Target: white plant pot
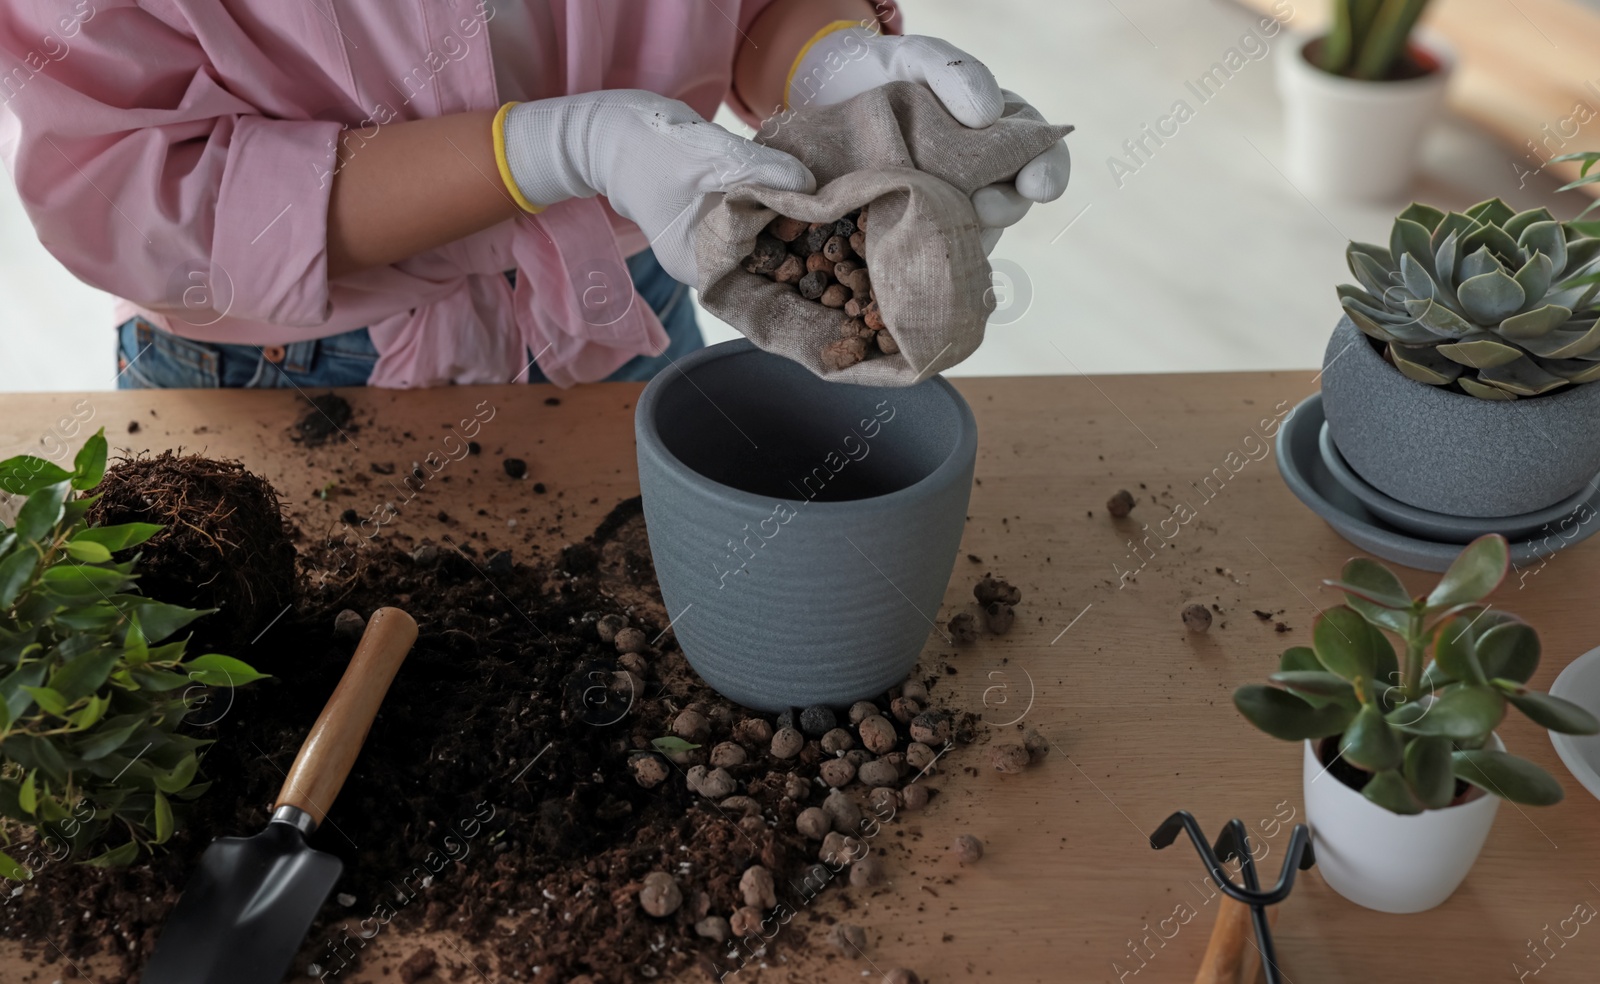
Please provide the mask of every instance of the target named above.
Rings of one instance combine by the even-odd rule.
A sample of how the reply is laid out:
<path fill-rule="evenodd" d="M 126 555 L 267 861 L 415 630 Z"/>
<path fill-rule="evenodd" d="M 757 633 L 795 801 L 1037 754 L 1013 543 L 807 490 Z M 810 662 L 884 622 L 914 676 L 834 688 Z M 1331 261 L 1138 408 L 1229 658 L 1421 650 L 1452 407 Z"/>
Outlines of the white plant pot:
<path fill-rule="evenodd" d="M 1285 111 L 1288 178 L 1306 195 L 1357 201 L 1388 201 L 1404 195 L 1412 180 L 1422 139 L 1442 109 L 1448 78 L 1455 63 L 1452 51 L 1432 37 L 1413 40 L 1413 46 L 1438 64 L 1427 75 L 1399 81 L 1364 81 L 1333 75 L 1311 64 L 1303 52 L 1316 38 L 1298 37 L 1290 44 L 1280 45 L 1276 58 L 1277 80 Z"/>
<path fill-rule="evenodd" d="M 1411 913 L 1429 910 L 1445 901 L 1466 877 L 1487 839 L 1501 800 L 1483 793 L 1465 803 L 1412 816 L 1397 815 L 1377 806 L 1326 770 L 1310 740 L 1304 743 L 1303 792 L 1308 822 L 1312 829 L 1316 866 L 1321 878 L 1339 894 L 1363 907 L 1389 913 Z M 1505 750 L 1497 735 L 1490 738 L 1489 748 Z"/>

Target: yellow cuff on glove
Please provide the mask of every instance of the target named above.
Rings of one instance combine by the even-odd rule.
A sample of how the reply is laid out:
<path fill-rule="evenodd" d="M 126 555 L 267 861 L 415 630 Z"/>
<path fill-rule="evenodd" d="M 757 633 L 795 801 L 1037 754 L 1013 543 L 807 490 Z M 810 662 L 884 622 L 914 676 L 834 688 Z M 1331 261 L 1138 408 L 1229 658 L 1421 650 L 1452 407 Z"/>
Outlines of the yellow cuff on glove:
<path fill-rule="evenodd" d="M 507 157 L 504 128 L 505 117 L 510 109 L 518 103 L 509 101 L 499 109 L 494 118 L 492 128 L 494 150 L 497 167 L 503 183 L 516 204 L 527 213 L 536 214 L 542 211 L 541 207 L 534 204 L 525 197 L 513 177 Z"/>
<path fill-rule="evenodd" d="M 783 109 L 789 109 L 789 95 L 791 87 L 804 59 L 814 45 L 829 35 L 841 30 L 862 26 L 861 21 L 837 20 L 826 25 L 814 34 L 799 50 L 786 77 L 783 93 Z"/>

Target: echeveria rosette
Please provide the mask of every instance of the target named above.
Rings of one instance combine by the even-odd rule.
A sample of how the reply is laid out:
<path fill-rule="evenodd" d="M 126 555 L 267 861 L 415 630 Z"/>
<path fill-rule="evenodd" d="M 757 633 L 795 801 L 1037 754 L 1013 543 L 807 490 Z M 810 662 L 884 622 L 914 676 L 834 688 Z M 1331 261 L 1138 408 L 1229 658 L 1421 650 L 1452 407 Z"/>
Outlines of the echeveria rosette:
<path fill-rule="evenodd" d="M 1600 380 L 1600 281 L 1600 240 L 1538 208 L 1518 213 L 1496 197 L 1459 214 L 1413 203 L 1396 217 L 1388 247 L 1353 242 L 1347 249 L 1347 263 L 1360 284 L 1337 288 L 1344 311 L 1364 333 L 1386 344 L 1386 358 L 1406 376 L 1426 384 L 1449 387 L 1482 399 L 1507 400 L 1547 393 L 1568 385 Z"/>
<path fill-rule="evenodd" d="M 1600 721 L 1581 707 L 1526 687 L 1539 663 L 1540 645 L 1537 633 L 1514 615 L 1481 603 L 1503 580 L 1510 558 L 1505 537 L 1489 534 L 1467 546 L 1429 594 L 1411 598 L 1394 572 L 1373 560 L 1358 557 L 1347 563 L 1339 579 L 1324 582 L 1344 592 L 1346 604 L 1325 610 L 1314 627 L 1312 645 L 1287 649 L 1268 685 L 1244 685 L 1233 694 L 1236 707 L 1252 724 L 1274 737 L 1293 742 L 1338 737 L 1340 758 L 1371 775 L 1361 793 L 1373 803 L 1401 815 L 1450 806 L 1458 779 L 1516 803 L 1547 806 L 1563 798 L 1561 784 L 1536 764 L 1487 746 L 1509 706 L 1548 730 L 1570 734 L 1600 734 Z M 1403 645 L 1398 654 L 1390 635 Z"/>

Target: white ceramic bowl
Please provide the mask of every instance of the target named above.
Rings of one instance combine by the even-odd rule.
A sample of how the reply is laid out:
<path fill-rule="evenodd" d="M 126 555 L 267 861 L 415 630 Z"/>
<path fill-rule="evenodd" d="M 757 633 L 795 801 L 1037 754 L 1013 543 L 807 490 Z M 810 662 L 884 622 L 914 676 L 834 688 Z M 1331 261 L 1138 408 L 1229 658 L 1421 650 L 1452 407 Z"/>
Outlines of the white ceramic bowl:
<path fill-rule="evenodd" d="M 1550 688 L 1549 693 L 1574 703 L 1600 717 L 1600 648 L 1596 648 L 1575 659 L 1558 676 Z M 1596 798 L 1600 798 L 1600 735 L 1569 735 L 1550 732 L 1550 738 L 1562 762 L 1577 780 Z"/>

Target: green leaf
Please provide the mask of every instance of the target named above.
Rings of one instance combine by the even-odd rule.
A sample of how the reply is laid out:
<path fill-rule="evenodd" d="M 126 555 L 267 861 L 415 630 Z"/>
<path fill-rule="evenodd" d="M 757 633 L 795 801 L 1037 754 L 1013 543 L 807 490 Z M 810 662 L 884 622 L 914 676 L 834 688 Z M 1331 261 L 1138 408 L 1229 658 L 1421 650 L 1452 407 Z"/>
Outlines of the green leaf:
<path fill-rule="evenodd" d="M 1271 675 L 1269 679 L 1301 697 L 1344 698 L 1355 699 L 1355 693 L 1350 683 L 1342 678 L 1324 670 L 1307 670 L 1305 671 L 1280 671 Z"/>
<path fill-rule="evenodd" d="M 211 787 L 212 783 L 210 780 L 192 785 L 180 791 L 173 794 L 174 798 L 184 801 L 192 801 L 205 793 Z"/>
<path fill-rule="evenodd" d="M 19 804 L 24 811 L 30 815 L 34 815 L 37 810 L 38 799 L 36 785 L 37 770 L 29 770 L 19 790 L 18 796 Z"/>
<path fill-rule="evenodd" d="M 123 640 L 123 646 L 125 658 L 130 666 L 141 665 L 148 661 L 150 657 L 149 646 L 140 625 L 138 612 L 136 610 L 130 617 L 129 624 Z"/>
<path fill-rule="evenodd" d="M 268 678 L 266 674 L 261 674 L 244 662 L 228 656 L 213 653 L 199 656 L 182 664 L 183 669 L 188 672 L 190 678 L 211 686 L 235 687 Z"/>
<path fill-rule="evenodd" d="M 1530 626 L 1519 621 L 1498 623 L 1482 633 L 1476 644 L 1477 657 L 1486 676 L 1490 678 L 1502 678 L 1524 683 L 1532 677 L 1540 661 L 1541 647 L 1537 632 Z"/>
<path fill-rule="evenodd" d="M 1580 151 L 1565 154 L 1552 158 L 1550 163 L 1581 161 L 1580 176 L 1585 176 L 1600 157 L 1600 151 Z"/>
<path fill-rule="evenodd" d="M 1372 680 L 1377 662 L 1377 653 L 1372 646 L 1367 623 L 1358 612 L 1346 605 L 1327 609 L 1317 620 L 1313 630 L 1313 650 L 1324 668 L 1353 683 Z"/>
<path fill-rule="evenodd" d="M 59 609 L 52 619 L 56 625 L 87 634 L 106 633 L 113 629 L 124 617 L 116 607 L 103 600 L 90 600 L 86 603 Z"/>
<path fill-rule="evenodd" d="M 66 531 L 75 528 L 83 528 L 82 524 L 90 508 L 101 496 L 97 494 L 91 495 L 81 493 L 74 497 L 70 497 L 65 503 L 63 509 L 63 517 L 59 525 L 61 530 Z"/>
<path fill-rule="evenodd" d="M 68 719 L 72 728 L 78 731 L 86 730 L 92 727 L 100 720 L 110 703 L 110 696 L 91 696 L 86 706 L 72 713 Z"/>
<path fill-rule="evenodd" d="M 154 692 L 165 692 L 188 686 L 194 682 L 188 675 L 169 671 L 145 667 L 131 670 L 130 675 L 140 688 Z"/>
<path fill-rule="evenodd" d="M 1500 198 L 1496 197 L 1481 201 L 1468 208 L 1465 214 L 1469 217 L 1491 225 L 1502 225 L 1514 217 L 1517 213 Z"/>
<path fill-rule="evenodd" d="M 176 793 L 188 786 L 195 776 L 198 768 L 198 760 L 194 752 L 190 752 L 171 770 L 164 774 L 156 776 L 155 781 L 158 790 L 168 793 Z"/>
<path fill-rule="evenodd" d="M 31 494 L 18 512 L 14 528 L 19 540 L 38 543 L 46 539 L 57 522 L 62 518 L 64 504 L 72 491 L 70 481 L 61 481 L 45 486 Z"/>
<path fill-rule="evenodd" d="M 159 602 L 155 602 L 141 599 L 138 608 L 142 629 L 148 642 L 152 644 L 159 643 L 200 616 L 210 613 L 215 610 L 196 610 Z"/>
<path fill-rule="evenodd" d="M 24 545 L 0 561 L 0 613 L 10 609 L 23 589 L 30 581 L 41 556 L 32 545 Z"/>
<path fill-rule="evenodd" d="M 113 552 L 143 543 L 162 530 L 162 525 L 138 522 L 108 526 L 90 527 L 80 531 L 72 537 L 74 542 L 92 542 L 101 544 Z"/>
<path fill-rule="evenodd" d="M 683 739 L 673 736 L 653 738 L 651 744 L 659 751 L 666 753 L 682 752 L 700 748 L 700 745 L 688 742 Z"/>
<path fill-rule="evenodd" d="M 18 689 L 28 694 L 38 706 L 48 713 L 60 717 L 65 717 L 68 701 L 57 691 L 48 687 L 23 686 Z"/>
<path fill-rule="evenodd" d="M 129 583 L 132 578 L 115 568 L 74 564 L 57 564 L 48 568 L 40 577 L 40 585 L 51 593 L 69 597 L 104 597 L 117 592 Z"/>
<path fill-rule="evenodd" d="M 1391 712 L 1388 719 L 1391 724 L 1411 734 L 1440 736 L 1459 741 L 1480 741 L 1492 732 L 1504 717 L 1505 698 L 1491 687 L 1457 683 L 1443 688 L 1432 703 L 1408 705 Z"/>
<path fill-rule="evenodd" d="M 1562 698 L 1514 685 L 1509 681 L 1496 681 L 1509 702 L 1535 723 L 1551 731 L 1564 734 L 1592 735 L 1600 732 L 1600 721 L 1583 707 Z"/>
<path fill-rule="evenodd" d="M 1462 306 L 1473 320 L 1481 324 L 1496 324 L 1513 314 L 1525 304 L 1526 294 L 1514 277 L 1499 269 L 1468 278 L 1457 286 L 1457 295 Z"/>
<path fill-rule="evenodd" d="M 0 875 L 10 880 L 25 882 L 31 880 L 32 876 L 31 870 L 20 864 L 7 854 L 0 852 Z"/>
<path fill-rule="evenodd" d="M 1357 766 L 1372 772 L 1383 772 L 1397 768 L 1402 764 L 1404 751 L 1400 735 L 1391 728 L 1376 705 L 1369 704 L 1362 707 L 1341 739 L 1340 746 L 1345 758 Z"/>
<path fill-rule="evenodd" d="M 1362 795 L 1371 802 L 1391 812 L 1402 815 L 1415 815 L 1424 811 L 1424 804 L 1415 794 L 1406 780 L 1398 771 L 1390 770 L 1375 774 L 1362 790 Z"/>
<path fill-rule="evenodd" d="M 14 733 L 7 738 L 4 746 L 9 758 L 25 768 L 41 769 L 49 778 L 64 786 L 77 763 L 75 758 L 71 761 L 51 740 L 24 733 Z"/>
<path fill-rule="evenodd" d="M 1421 203 L 1413 202 L 1398 214 L 1397 218 L 1409 220 L 1418 223 L 1430 232 L 1436 229 L 1445 216 L 1444 212 L 1434 207 Z"/>
<path fill-rule="evenodd" d="M 1487 332 L 1464 337 L 1458 341 L 1435 346 L 1437 353 L 1463 365 L 1479 369 L 1489 368 L 1509 363 L 1523 357 L 1522 349 L 1501 341 Z M 1469 377 L 1462 377 L 1462 385 L 1476 381 Z"/>
<path fill-rule="evenodd" d="M 1280 659 L 1280 671 L 1284 672 L 1307 671 L 1321 671 L 1322 667 L 1311 648 L 1303 646 L 1295 646 L 1285 650 Z"/>
<path fill-rule="evenodd" d="M 1453 755 L 1454 772 L 1457 777 L 1494 795 L 1525 805 L 1552 805 L 1563 800 L 1564 791 L 1558 782 L 1547 772 L 1535 764 L 1503 752 L 1485 749 L 1455 751 Z"/>
<path fill-rule="evenodd" d="M 1368 645 L 1374 655 L 1373 686 L 1380 691 L 1384 688 L 1401 682 L 1401 676 L 1398 660 L 1393 646 L 1388 638 L 1378 626 L 1368 623 L 1367 628 L 1369 638 Z"/>
<path fill-rule="evenodd" d="M 1411 607 L 1412 600 L 1397 576 L 1385 566 L 1369 558 L 1357 557 L 1347 562 L 1338 581 L 1329 580 L 1325 583 L 1385 608 L 1407 610 Z"/>
<path fill-rule="evenodd" d="M 1504 577 L 1509 565 L 1509 548 L 1506 538 L 1499 534 L 1489 534 L 1474 540 L 1464 548 L 1446 571 L 1438 584 L 1428 596 L 1425 603 L 1429 613 L 1448 607 L 1480 601 L 1494 590 Z"/>
<path fill-rule="evenodd" d="M 174 828 L 174 819 L 170 804 L 165 794 L 158 789 L 154 794 L 154 843 L 159 844 L 165 843 L 172 835 Z"/>
<path fill-rule="evenodd" d="M 119 650 L 102 643 L 99 647 L 64 664 L 51 675 L 49 684 L 50 688 L 62 694 L 69 703 L 93 693 L 103 686 L 120 656 Z"/>
<path fill-rule="evenodd" d="M 90 541 L 83 541 L 73 540 L 66 543 L 66 551 L 71 558 L 82 563 L 91 564 L 105 563 L 111 561 L 111 552 L 104 545 Z"/>
<path fill-rule="evenodd" d="M 1234 705 L 1248 721 L 1264 732 L 1281 740 L 1294 741 L 1327 737 L 1342 732 L 1354 716 L 1349 710 L 1336 704 L 1314 707 L 1299 697 L 1279 688 L 1253 684 L 1243 686 L 1234 692 Z"/>
<path fill-rule="evenodd" d="M 1471 621 L 1465 617 L 1458 616 L 1442 621 L 1435 630 L 1433 641 L 1433 654 L 1438 666 L 1454 680 L 1475 684 L 1485 683 L 1487 679 L 1476 655 L 1476 645 L 1471 630 Z"/>
<path fill-rule="evenodd" d="M 140 714 L 127 714 L 108 719 L 102 723 L 99 731 L 89 736 L 76 749 L 77 755 L 86 762 L 96 761 L 104 758 L 124 746 L 127 742 L 144 723 L 144 716 Z"/>
<path fill-rule="evenodd" d="M 8 707 L 8 717 L 13 721 L 22 716 L 33 701 L 32 696 L 22 688 L 42 685 L 48 667 L 41 661 L 22 666 L 10 673 L 4 680 L 0 680 L 0 696 L 4 697 Z"/>
<path fill-rule="evenodd" d="M 44 459 L 29 455 L 21 455 L 0 461 L 0 491 L 14 495 L 29 496 L 47 486 L 69 480 L 71 476 L 66 470 Z"/>
<path fill-rule="evenodd" d="M 101 854 L 81 862 L 87 866 L 106 868 L 126 866 L 136 860 L 139 852 L 139 846 L 137 842 L 130 841 L 106 851 Z"/>
<path fill-rule="evenodd" d="M 106 470 L 108 447 L 103 427 L 88 439 L 75 457 L 72 484 L 77 490 L 87 490 L 99 484 Z"/>
<path fill-rule="evenodd" d="M 1453 773 L 1452 746 L 1449 739 L 1433 736 L 1417 737 L 1406 746 L 1404 761 L 1404 775 L 1419 800 L 1430 809 L 1441 809 L 1449 805 L 1454 795 L 1455 778 Z"/>

